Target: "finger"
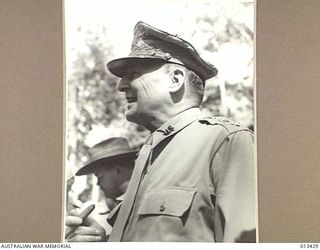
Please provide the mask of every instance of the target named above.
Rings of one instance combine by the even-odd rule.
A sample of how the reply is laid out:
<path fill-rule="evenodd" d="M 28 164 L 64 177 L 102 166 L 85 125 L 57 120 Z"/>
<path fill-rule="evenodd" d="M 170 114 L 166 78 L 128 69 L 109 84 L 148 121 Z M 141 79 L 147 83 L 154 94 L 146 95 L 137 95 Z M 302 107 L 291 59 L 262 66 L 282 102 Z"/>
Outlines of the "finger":
<path fill-rule="evenodd" d="M 79 216 L 81 212 L 81 210 L 79 209 L 74 209 L 69 212 L 71 214 L 69 215 L 75 216 Z"/>
<path fill-rule="evenodd" d="M 83 221 L 83 225 L 90 227 L 94 227 L 101 230 L 104 230 L 104 228 L 94 219 L 90 216 L 86 218 Z"/>
<path fill-rule="evenodd" d="M 77 226 L 81 224 L 82 224 L 83 220 L 82 222 L 82 219 L 76 216 L 67 216 L 65 222 L 66 225 L 69 226 Z"/>
<path fill-rule="evenodd" d="M 84 235 L 76 235 L 76 236 L 70 239 L 68 239 L 68 242 L 97 242 L 102 241 L 103 237 L 102 236 L 98 236 Z"/>
<path fill-rule="evenodd" d="M 65 241 L 68 241 L 76 236 L 76 233 L 75 235 L 72 231 L 72 233 L 67 236 L 67 238 L 65 235 Z"/>
<path fill-rule="evenodd" d="M 80 235 L 84 235 L 101 236 L 103 233 L 103 231 L 95 227 L 89 227 L 79 226 L 74 232 L 75 234 Z"/>

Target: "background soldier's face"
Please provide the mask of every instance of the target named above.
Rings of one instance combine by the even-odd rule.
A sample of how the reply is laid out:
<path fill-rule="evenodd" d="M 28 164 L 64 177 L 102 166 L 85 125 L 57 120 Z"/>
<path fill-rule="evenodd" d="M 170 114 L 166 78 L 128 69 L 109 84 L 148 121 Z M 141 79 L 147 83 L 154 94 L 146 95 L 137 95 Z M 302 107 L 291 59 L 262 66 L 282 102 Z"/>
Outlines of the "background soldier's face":
<path fill-rule="evenodd" d="M 94 173 L 99 181 L 97 183 L 107 198 L 115 198 L 121 195 L 120 191 L 119 190 L 119 185 L 117 176 L 117 172 L 116 167 L 112 166 L 106 167 L 102 167 L 102 166 L 95 169 L 94 168 Z"/>
<path fill-rule="evenodd" d="M 169 76 L 162 67 L 160 68 L 158 67 L 153 70 L 147 69 L 143 69 L 140 67 L 132 67 L 130 71 L 120 82 L 118 89 L 121 91 L 125 92 L 125 96 L 128 102 L 126 116 L 127 120 L 143 125 L 154 119 L 161 111 L 167 104 L 171 104 L 170 96 L 167 87 L 166 83 L 170 80 Z"/>

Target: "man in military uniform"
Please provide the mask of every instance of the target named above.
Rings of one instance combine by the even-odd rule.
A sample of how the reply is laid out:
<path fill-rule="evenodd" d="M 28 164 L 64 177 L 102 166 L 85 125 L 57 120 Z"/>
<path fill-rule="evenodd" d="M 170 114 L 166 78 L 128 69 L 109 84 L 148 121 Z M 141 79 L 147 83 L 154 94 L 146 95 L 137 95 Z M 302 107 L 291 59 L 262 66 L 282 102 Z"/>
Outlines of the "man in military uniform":
<path fill-rule="evenodd" d="M 133 170 L 135 157 L 136 157 L 137 151 L 130 148 L 126 139 L 121 137 L 114 137 L 103 141 L 95 145 L 89 149 L 89 154 L 90 156 L 87 162 L 77 171 L 76 175 L 78 176 L 90 174 L 94 174 L 99 179 L 97 183 L 104 194 L 106 198 L 106 202 L 109 208 L 112 209 L 118 205 L 122 200 L 130 179 Z M 67 237 L 67 241 L 102 241 L 106 240 L 105 232 L 109 236 L 112 227 L 106 222 L 107 215 L 104 213 L 93 211 L 96 215 L 88 219 L 82 224 L 77 211 L 72 211 L 71 214 L 66 217 L 66 226 L 68 227 L 81 226 L 77 228 L 75 232 Z M 96 205 L 96 210 L 98 209 Z"/>
<path fill-rule="evenodd" d="M 131 180 L 110 237 L 109 241 L 205 241 L 220 242 L 255 241 L 255 194 L 253 158 L 253 135 L 251 131 L 223 118 L 204 118 L 199 109 L 204 93 L 205 81 L 217 75 L 217 69 L 203 60 L 191 44 L 177 36 L 155 28 L 143 22 L 138 22 L 135 27 L 130 56 L 110 61 L 106 66 L 113 74 L 121 78 L 118 90 L 124 93 L 128 103 L 126 115 L 127 120 L 140 124 L 150 130 L 151 134 L 139 153 Z"/>

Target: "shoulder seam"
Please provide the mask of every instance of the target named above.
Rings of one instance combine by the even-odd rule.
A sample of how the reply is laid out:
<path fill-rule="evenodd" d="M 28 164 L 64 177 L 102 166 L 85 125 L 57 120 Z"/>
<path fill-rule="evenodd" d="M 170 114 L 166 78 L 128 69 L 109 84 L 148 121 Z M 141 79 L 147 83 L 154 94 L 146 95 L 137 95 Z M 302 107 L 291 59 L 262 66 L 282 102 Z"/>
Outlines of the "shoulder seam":
<path fill-rule="evenodd" d="M 213 160 L 216 154 L 220 149 L 226 140 L 228 140 L 230 136 L 236 133 L 245 131 L 250 133 L 251 135 L 252 133 L 252 131 L 251 130 L 246 128 L 244 128 L 234 131 L 231 132 L 226 135 L 225 136 L 221 142 L 213 153 L 211 158 L 211 162 Z"/>
<path fill-rule="evenodd" d="M 214 125 L 218 125 L 222 127 L 229 133 L 231 133 L 244 130 L 251 131 L 250 129 L 240 126 L 240 124 L 236 122 L 222 117 L 220 120 L 213 117 L 203 117 L 198 119 L 198 122 L 202 124 L 214 126 Z M 230 126 L 233 126 L 234 128 L 235 129 L 231 129 L 222 122 L 224 121 L 230 121 Z"/>

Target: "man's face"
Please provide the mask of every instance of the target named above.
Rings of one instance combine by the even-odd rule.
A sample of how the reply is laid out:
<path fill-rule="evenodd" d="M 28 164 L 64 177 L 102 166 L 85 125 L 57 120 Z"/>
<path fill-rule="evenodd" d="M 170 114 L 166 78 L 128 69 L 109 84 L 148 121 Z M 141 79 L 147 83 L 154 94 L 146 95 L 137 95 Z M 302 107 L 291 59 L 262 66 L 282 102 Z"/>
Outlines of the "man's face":
<path fill-rule="evenodd" d="M 106 197 L 111 198 L 115 198 L 121 195 L 119 188 L 119 185 L 117 175 L 117 171 L 115 166 L 113 166 L 103 167 L 103 165 L 99 165 L 101 166 L 96 167 L 93 172 L 97 178 L 98 180 L 97 184 L 101 189 L 104 193 Z"/>
<path fill-rule="evenodd" d="M 154 118 L 170 100 L 169 94 L 165 83 L 170 80 L 169 76 L 163 68 L 163 64 L 149 65 L 148 66 L 142 65 L 137 61 L 130 69 L 125 76 L 121 80 L 118 87 L 119 91 L 125 92 L 125 96 L 128 103 L 126 115 L 127 120 L 143 125 Z"/>

